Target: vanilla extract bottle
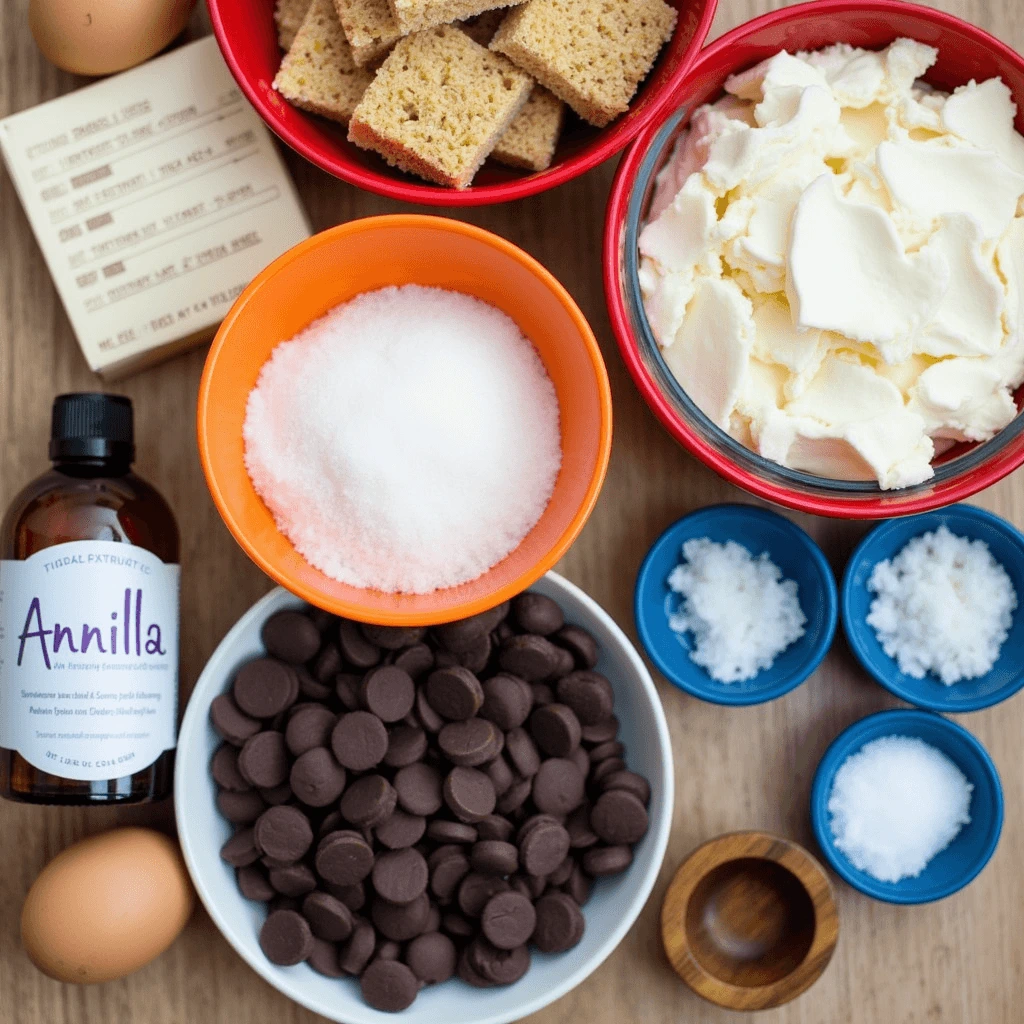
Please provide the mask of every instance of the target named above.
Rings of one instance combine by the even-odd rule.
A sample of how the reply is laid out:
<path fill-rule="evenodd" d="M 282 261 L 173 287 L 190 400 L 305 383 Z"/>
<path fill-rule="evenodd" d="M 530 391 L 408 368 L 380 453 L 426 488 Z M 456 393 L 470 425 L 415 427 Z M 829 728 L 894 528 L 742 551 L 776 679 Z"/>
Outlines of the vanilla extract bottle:
<path fill-rule="evenodd" d="M 166 797 L 171 793 L 177 723 L 179 596 L 179 534 L 171 508 L 155 489 L 130 471 L 134 456 L 133 410 L 129 398 L 88 392 L 60 396 L 54 401 L 50 447 L 52 468 L 16 496 L 0 526 L 0 795 L 29 803 L 95 805 L 136 803 Z"/>

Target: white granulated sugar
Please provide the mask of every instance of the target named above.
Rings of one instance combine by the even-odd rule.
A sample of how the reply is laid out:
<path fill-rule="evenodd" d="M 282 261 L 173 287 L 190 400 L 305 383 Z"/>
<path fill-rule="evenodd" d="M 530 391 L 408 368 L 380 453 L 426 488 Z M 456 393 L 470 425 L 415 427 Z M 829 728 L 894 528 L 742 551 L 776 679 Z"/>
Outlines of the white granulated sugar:
<path fill-rule="evenodd" d="M 683 562 L 673 570 L 668 579 L 670 589 L 684 598 L 676 613 L 668 615 L 670 628 L 680 634 L 692 632 L 694 638 L 689 657 L 719 682 L 730 683 L 753 678 L 761 670 L 770 668 L 779 654 L 804 635 L 805 616 L 800 607 L 796 581 L 781 581 L 782 573 L 765 552 L 755 559 L 746 548 L 731 540 L 722 545 L 707 538 L 687 540 L 682 547 Z"/>
<path fill-rule="evenodd" d="M 856 868 L 881 881 L 891 883 L 920 874 L 931 859 L 947 847 L 970 820 L 969 811 L 973 787 L 957 766 L 943 753 L 916 737 L 885 736 L 867 743 L 841 765 L 835 776 L 828 804 L 834 842 Z"/>
<path fill-rule="evenodd" d="M 334 579 L 354 586 L 392 592 L 423 593 L 476 579 L 517 547 L 541 516 L 550 499 L 561 463 L 559 409 L 555 390 L 535 349 L 507 314 L 473 297 L 447 290 L 410 285 L 366 293 L 333 310 L 292 339 L 277 346 L 249 396 L 244 431 L 246 468 L 280 529 L 309 563 Z"/>
<path fill-rule="evenodd" d="M 873 627 L 884 652 L 896 660 L 902 673 L 920 679 L 930 672 L 948 685 L 985 675 L 994 666 L 1011 627 L 1018 599 L 1010 578 L 983 541 L 958 537 L 944 527 L 911 540 L 893 559 L 877 563 L 868 582 L 868 590 L 877 595 L 871 604 L 866 622 Z"/>

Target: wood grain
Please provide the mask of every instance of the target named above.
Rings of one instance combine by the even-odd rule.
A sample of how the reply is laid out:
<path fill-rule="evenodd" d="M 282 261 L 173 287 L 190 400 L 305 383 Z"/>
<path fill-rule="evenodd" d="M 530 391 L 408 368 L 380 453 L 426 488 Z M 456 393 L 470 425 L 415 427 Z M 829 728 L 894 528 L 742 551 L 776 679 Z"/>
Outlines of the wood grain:
<path fill-rule="evenodd" d="M 638 923 L 606 965 L 575 991 L 533 1018 L 530 1024 L 560 1024 L 567 1021 L 734 1024 L 745 1018 L 703 1002 L 682 984 L 665 961 L 658 934 L 658 910 L 666 885 L 684 855 L 719 832 L 763 828 L 813 847 L 807 805 L 813 769 L 831 739 L 852 720 L 896 703 L 858 668 L 840 639 L 822 668 L 796 692 L 768 706 L 728 710 L 698 702 L 659 680 L 674 742 L 678 796 L 672 837 L 660 884 Z M 881 905 L 837 884 L 842 940 L 827 973 L 808 993 L 789 1005 L 757 1016 L 758 1024 L 1015 1024 L 1024 1019 L 1024 871 L 1024 772 L 1020 767 L 1024 697 L 965 718 L 964 722 L 989 748 L 1002 774 L 1008 814 L 1001 844 L 987 870 L 966 890 L 936 905 L 908 909 Z M 629 381 L 616 352 L 604 308 L 600 262 L 603 211 L 614 167 L 607 165 L 548 195 L 457 215 L 506 236 L 533 254 L 566 285 L 594 326 L 609 364 L 616 412 L 616 439 L 606 488 L 591 521 L 560 567 L 633 634 L 631 602 L 634 577 L 648 545 L 676 518 L 700 506 L 744 497 L 685 454 L 658 425 Z M 19 948 L 18 915 L 27 887 L 45 862 L 73 839 L 118 821 L 170 825 L 169 805 L 116 813 L 4 805 L 0 809 L 0 1019 L 11 1024 L 83 1024 L 93 1022 L 248 1024 L 254 1020 L 307 1024 L 318 1019 L 274 992 L 237 958 L 204 914 L 197 913 L 182 939 L 163 957 L 127 980 L 91 988 L 62 987 L 34 971 Z M 177 510 L 183 536 L 183 696 L 226 629 L 270 586 L 230 539 L 207 495 L 196 456 L 193 419 L 203 353 L 198 351 L 123 382 L 139 413 L 139 471 L 157 484 Z M 84 363 L 9 178 L 0 174 L 0 504 L 45 467 L 49 408 L 55 393 L 98 386 Z M 0 114 L 18 111 L 83 84 L 48 65 L 35 48 L 26 24 L 27 0 L 8 0 L 0 5 Z M 317 230 L 363 215 L 410 209 L 335 181 L 289 153 L 288 162 Z M 1024 4 L 1019 0 L 942 0 L 936 5 L 979 24 L 1019 49 L 1024 48 Z M 838 571 L 867 526 L 792 516 L 822 544 Z M 981 495 L 977 502 L 1024 526 L 1024 478 L 1020 474 Z M 715 35 L 765 10 L 786 5 L 772 0 L 721 0 Z M 207 30 L 201 12 L 193 19 L 193 33 Z"/>

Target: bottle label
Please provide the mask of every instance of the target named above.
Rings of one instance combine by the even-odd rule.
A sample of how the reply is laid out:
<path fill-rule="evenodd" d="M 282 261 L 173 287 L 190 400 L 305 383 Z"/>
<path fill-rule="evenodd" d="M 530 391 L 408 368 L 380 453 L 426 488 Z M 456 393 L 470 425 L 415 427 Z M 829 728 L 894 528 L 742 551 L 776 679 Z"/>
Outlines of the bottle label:
<path fill-rule="evenodd" d="M 0 746 L 16 751 L 39 770 L 68 779 L 98 781 L 133 775 L 147 767 L 176 742 L 180 567 L 163 563 L 156 555 L 140 547 L 107 541 L 77 541 L 47 548 L 24 560 L 0 560 Z"/>

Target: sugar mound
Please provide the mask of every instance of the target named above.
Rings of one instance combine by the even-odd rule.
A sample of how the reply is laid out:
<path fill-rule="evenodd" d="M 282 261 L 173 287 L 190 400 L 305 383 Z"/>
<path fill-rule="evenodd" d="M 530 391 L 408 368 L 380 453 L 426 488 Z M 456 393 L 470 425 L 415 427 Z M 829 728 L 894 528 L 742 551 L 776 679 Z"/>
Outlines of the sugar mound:
<path fill-rule="evenodd" d="M 957 766 L 944 754 L 920 739 L 893 735 L 871 740 L 842 764 L 836 774 L 828 804 L 835 844 L 856 868 L 881 881 L 894 883 L 903 878 L 919 876 L 931 859 L 947 847 L 970 820 L 969 811 L 973 787 Z"/>
<path fill-rule="evenodd" d="M 365 293 L 331 311 L 292 339 L 277 346 L 249 396 L 244 427 L 245 463 L 254 485 L 282 531 L 306 560 L 329 576 L 350 585 L 390 592 L 423 593 L 475 579 L 511 552 L 539 520 L 550 499 L 561 464 L 559 410 L 555 390 L 535 349 L 506 314 L 482 301 L 457 292 L 409 285 Z"/>
<path fill-rule="evenodd" d="M 806 618 L 799 604 L 797 582 L 790 580 L 781 581 L 782 573 L 765 552 L 755 560 L 747 549 L 732 540 L 720 545 L 707 538 L 686 540 L 682 549 L 684 561 L 673 570 L 668 579 L 670 589 L 684 597 L 678 611 L 669 614 L 669 628 L 680 634 L 692 632 L 695 640 L 689 657 L 719 682 L 730 683 L 753 678 L 761 670 L 770 668 L 779 654 L 804 635 Z"/>
<path fill-rule="evenodd" d="M 984 675 L 992 669 L 1007 638 L 1018 601 L 1012 582 L 1002 565 L 994 559 L 986 543 L 953 535 L 944 525 L 937 530 L 913 539 L 892 559 L 876 564 L 867 585 L 877 597 L 872 601 L 867 618 L 886 654 L 896 659 L 901 672 L 919 680 L 930 672 L 947 685 Z"/>

